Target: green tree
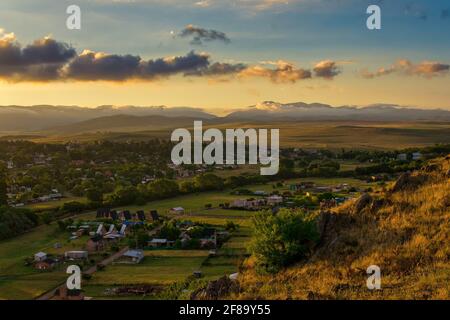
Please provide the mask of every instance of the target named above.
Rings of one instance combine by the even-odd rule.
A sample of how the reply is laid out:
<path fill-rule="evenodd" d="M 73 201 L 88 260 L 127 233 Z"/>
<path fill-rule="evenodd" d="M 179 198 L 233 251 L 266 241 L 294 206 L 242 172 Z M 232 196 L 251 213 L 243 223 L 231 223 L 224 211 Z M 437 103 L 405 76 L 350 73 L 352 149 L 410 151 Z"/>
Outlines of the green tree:
<path fill-rule="evenodd" d="M 282 268 L 305 257 L 314 244 L 318 239 L 318 234 L 314 220 L 307 216 L 304 212 L 282 209 L 276 215 L 270 211 L 263 211 L 256 214 L 253 219 L 253 235 L 250 247 L 250 250 L 257 259 L 258 266 L 264 270 L 271 273 L 277 272 Z"/>
<path fill-rule="evenodd" d="M 103 192 L 100 190 L 96 188 L 91 188 L 86 191 L 86 196 L 89 201 L 95 203 L 99 203 L 103 202 Z"/>
<path fill-rule="evenodd" d="M 177 240 L 181 233 L 180 229 L 176 226 L 176 222 L 172 220 L 173 221 L 165 222 L 159 233 L 159 237 L 173 241 Z"/>
<path fill-rule="evenodd" d="M 196 177 L 195 176 L 194 183 L 196 188 L 203 191 L 210 190 L 222 190 L 224 187 L 224 180 L 221 178 L 213 174 L 209 173 L 207 174 L 200 175 Z"/>

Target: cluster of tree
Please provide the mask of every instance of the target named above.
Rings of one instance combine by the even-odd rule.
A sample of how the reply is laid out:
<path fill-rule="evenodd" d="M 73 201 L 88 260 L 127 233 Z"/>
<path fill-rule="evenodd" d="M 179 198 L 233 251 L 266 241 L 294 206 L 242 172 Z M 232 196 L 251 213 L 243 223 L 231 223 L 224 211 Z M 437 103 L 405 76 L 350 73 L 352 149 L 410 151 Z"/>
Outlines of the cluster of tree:
<path fill-rule="evenodd" d="M 54 189 L 77 196 L 87 196 L 91 189 L 98 190 L 102 193 L 112 193 L 118 185 L 138 185 L 145 176 L 161 178 L 165 177 L 173 178 L 174 172 L 167 167 L 172 145 L 170 141 L 161 141 L 156 139 L 151 141 L 122 143 L 108 141 L 78 144 L 40 144 L 24 141 L 0 142 L 0 160 L 7 161 L 12 161 L 14 168 L 11 172 L 11 179 L 15 188 L 18 202 L 25 202 L 50 193 Z M 45 159 L 45 164 L 35 162 L 35 158 Z"/>
<path fill-rule="evenodd" d="M 6 239 L 23 233 L 38 225 L 39 223 L 39 217 L 35 214 L 29 210 L 25 209 L 19 209 L 11 208 L 3 205 L 0 209 L 0 240 Z"/>
<path fill-rule="evenodd" d="M 253 234 L 250 247 L 251 252 L 257 259 L 259 269 L 270 273 L 274 273 L 285 267 L 306 257 L 317 241 L 319 237 L 314 219 L 306 215 L 304 212 L 285 209 L 281 209 L 278 213 L 274 213 L 270 210 L 257 213 L 252 220 L 253 224 L 252 226 Z"/>

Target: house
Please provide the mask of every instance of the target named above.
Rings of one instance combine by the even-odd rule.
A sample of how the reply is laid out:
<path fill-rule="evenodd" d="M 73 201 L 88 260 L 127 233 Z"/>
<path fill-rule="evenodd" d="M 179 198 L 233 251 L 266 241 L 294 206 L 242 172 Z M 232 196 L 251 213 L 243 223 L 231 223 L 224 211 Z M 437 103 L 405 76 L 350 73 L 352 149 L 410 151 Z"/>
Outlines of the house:
<path fill-rule="evenodd" d="M 96 234 L 101 236 L 105 234 L 106 233 L 106 229 L 105 229 L 103 224 L 100 224 L 97 229 Z"/>
<path fill-rule="evenodd" d="M 64 253 L 66 259 L 77 260 L 87 259 L 88 257 L 88 252 L 86 251 L 68 251 Z"/>
<path fill-rule="evenodd" d="M 251 199 L 247 200 L 239 199 L 234 201 L 233 201 L 231 205 L 229 206 L 232 208 L 239 208 L 251 210 L 258 209 L 266 205 L 266 203 L 265 199 Z"/>
<path fill-rule="evenodd" d="M 144 211 L 140 210 L 141 211 L 137 211 L 137 215 L 139 220 L 141 221 L 145 221 L 146 219 L 146 217 Z"/>
<path fill-rule="evenodd" d="M 157 239 L 155 238 L 148 242 L 148 246 L 153 248 L 157 248 L 172 247 L 175 243 L 175 241 L 170 241 L 166 239 Z"/>
<path fill-rule="evenodd" d="M 105 246 L 105 244 L 103 241 L 103 240 L 102 236 L 97 235 L 89 239 L 86 245 L 88 252 L 94 252 L 103 250 Z"/>
<path fill-rule="evenodd" d="M 235 200 L 231 203 L 231 207 L 236 208 L 245 208 L 247 204 L 247 200 L 243 199 L 237 199 L 239 200 Z"/>
<path fill-rule="evenodd" d="M 407 159 L 407 155 L 406 153 L 402 153 L 397 155 L 397 160 L 402 161 L 406 161 Z"/>
<path fill-rule="evenodd" d="M 119 234 L 121 237 L 125 237 L 127 233 L 127 226 L 126 224 L 122 224 L 121 228 L 119 232 Z"/>
<path fill-rule="evenodd" d="M 415 160 L 421 160 L 422 158 L 422 154 L 420 152 L 416 152 L 412 154 L 412 159 Z"/>
<path fill-rule="evenodd" d="M 34 255 L 34 261 L 36 262 L 43 261 L 47 259 L 47 254 L 43 252 L 39 252 Z"/>
<path fill-rule="evenodd" d="M 279 204 L 283 202 L 283 197 L 281 196 L 275 195 L 273 195 L 267 198 L 267 204 L 270 205 L 275 205 Z"/>
<path fill-rule="evenodd" d="M 132 220 L 132 217 L 130 211 L 126 210 L 122 212 L 123 218 L 126 220 Z"/>
<path fill-rule="evenodd" d="M 155 222 L 160 220 L 157 210 L 152 210 L 150 213 L 153 221 Z"/>
<path fill-rule="evenodd" d="M 128 251 L 124 253 L 122 257 L 117 261 L 117 263 L 128 264 L 139 264 L 144 258 L 144 252 L 141 250 L 128 250 Z"/>
<path fill-rule="evenodd" d="M 307 189 L 311 189 L 315 187 L 315 183 L 313 182 L 300 182 L 302 183 L 290 185 L 290 190 L 295 192 L 296 191 L 304 190 Z"/>
<path fill-rule="evenodd" d="M 323 186 L 319 186 L 314 188 L 314 191 L 318 193 L 327 193 L 332 192 L 332 188 L 331 187 Z"/>
<path fill-rule="evenodd" d="M 114 221 L 118 219 L 118 215 L 117 211 L 113 210 L 115 211 L 111 211 L 110 215 L 111 217 Z"/>
<path fill-rule="evenodd" d="M 173 214 L 183 215 L 185 213 L 185 209 L 181 207 L 174 207 L 176 208 L 171 208 L 169 212 Z"/>
<path fill-rule="evenodd" d="M 264 191 L 256 191 L 252 194 L 259 196 L 265 196 L 266 194 L 266 192 Z"/>
<path fill-rule="evenodd" d="M 35 269 L 44 271 L 53 269 L 57 262 L 56 260 L 49 258 L 44 259 L 46 260 L 39 261 L 34 264 Z"/>

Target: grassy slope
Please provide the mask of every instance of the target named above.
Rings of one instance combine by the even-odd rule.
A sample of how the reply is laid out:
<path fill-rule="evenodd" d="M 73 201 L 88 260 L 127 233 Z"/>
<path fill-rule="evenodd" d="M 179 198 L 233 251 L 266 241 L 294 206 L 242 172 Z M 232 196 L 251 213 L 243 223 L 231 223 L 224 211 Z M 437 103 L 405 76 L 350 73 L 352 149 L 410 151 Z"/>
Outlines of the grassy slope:
<path fill-rule="evenodd" d="M 437 168 L 429 167 L 428 171 L 419 171 L 414 173 L 406 185 L 406 189 L 372 195 L 377 199 L 384 199 L 384 203 L 379 207 L 369 205 L 357 213 L 353 203 L 346 204 L 333 212 L 336 221 L 328 227 L 323 242 L 313 256 L 307 261 L 291 267 L 274 276 L 255 274 L 252 258 L 246 262 L 247 269 L 241 278 L 242 292 L 239 298 L 296 299 L 450 299 L 450 180 L 450 160 L 448 159 L 437 162 Z M 367 275 L 365 270 L 371 265 L 377 265 L 381 268 L 382 280 L 382 290 L 371 291 L 366 288 Z"/>

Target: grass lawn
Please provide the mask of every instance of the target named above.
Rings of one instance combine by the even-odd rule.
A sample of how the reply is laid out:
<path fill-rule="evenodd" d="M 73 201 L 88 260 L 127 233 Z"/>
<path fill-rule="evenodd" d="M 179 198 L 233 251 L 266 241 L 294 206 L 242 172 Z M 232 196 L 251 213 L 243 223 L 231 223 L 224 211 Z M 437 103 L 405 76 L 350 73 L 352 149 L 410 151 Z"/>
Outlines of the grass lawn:
<path fill-rule="evenodd" d="M 105 270 L 94 274 L 91 280 L 89 280 L 88 285 L 137 285 L 141 284 L 156 285 L 165 285 L 184 280 L 195 271 L 199 270 L 201 265 L 208 255 L 208 251 L 200 251 L 196 252 L 179 250 L 160 251 L 156 250 L 154 251 L 146 251 L 144 260 L 139 265 L 119 265 L 119 264 L 107 266 Z"/>

